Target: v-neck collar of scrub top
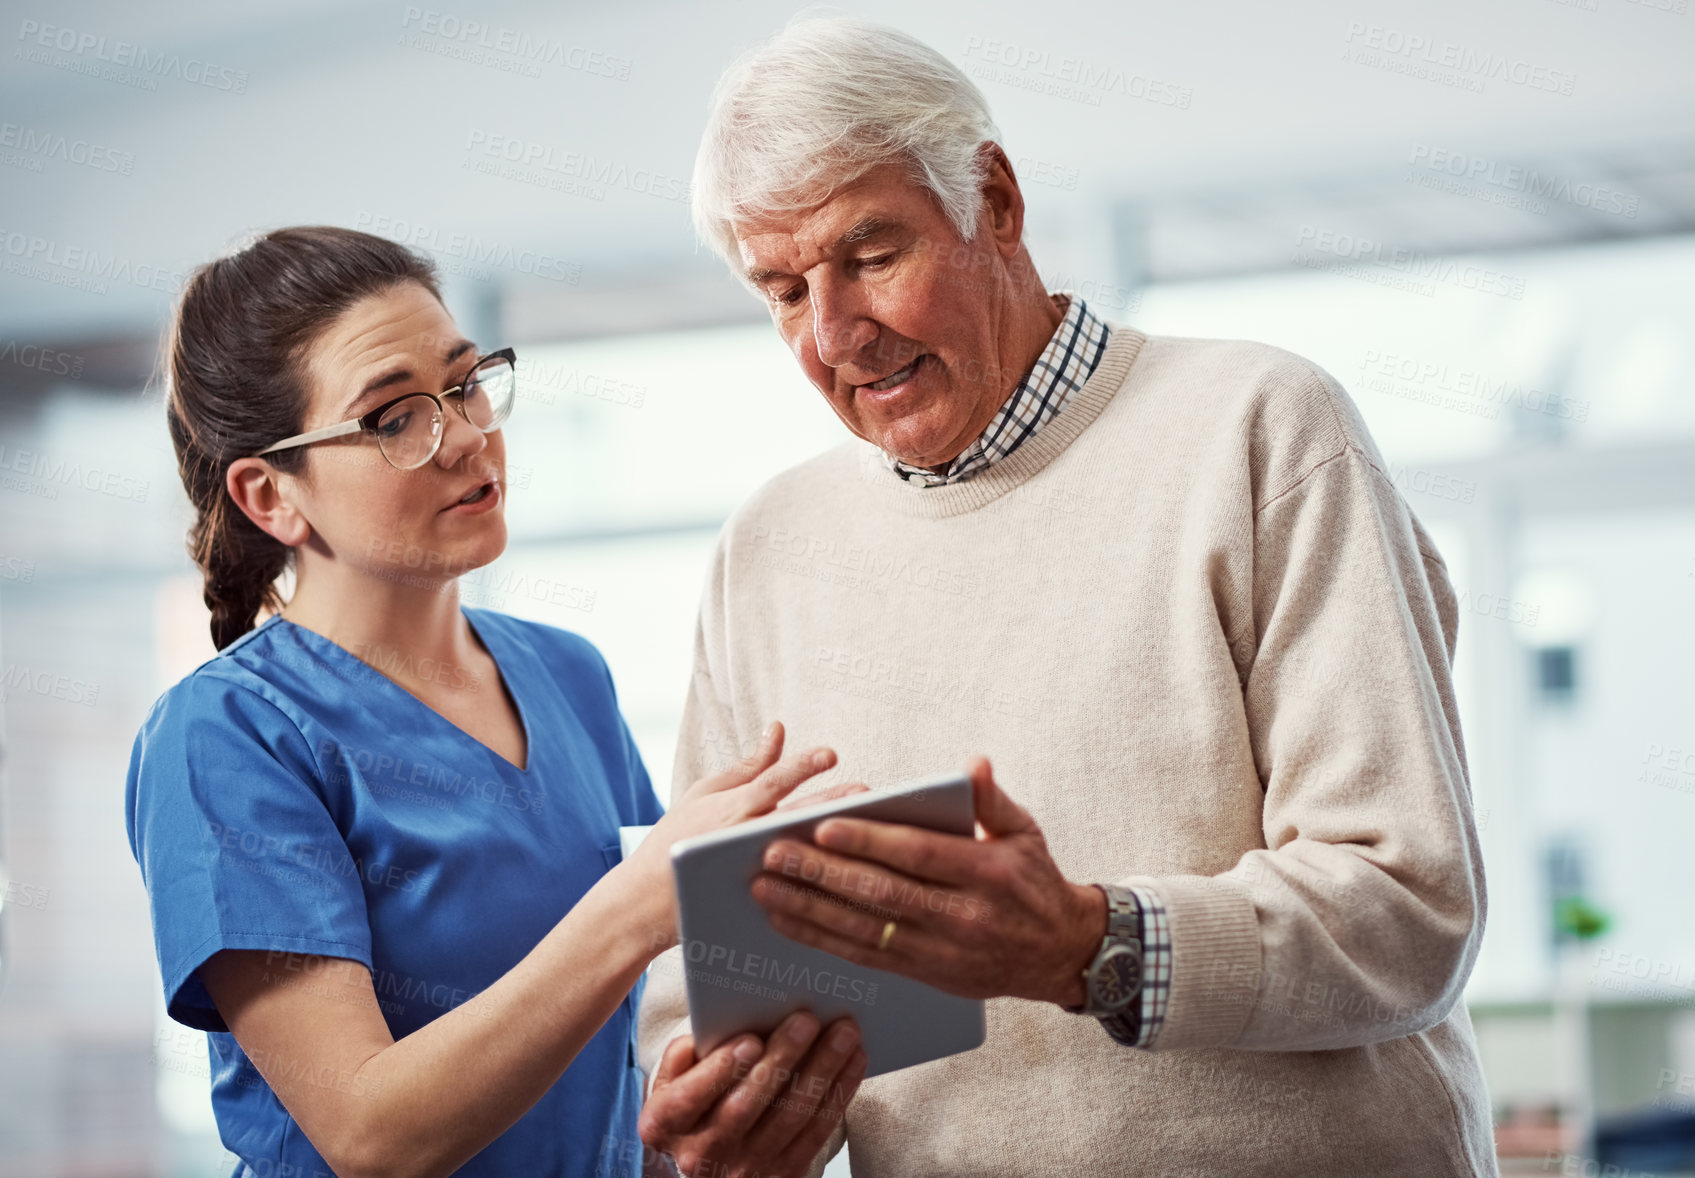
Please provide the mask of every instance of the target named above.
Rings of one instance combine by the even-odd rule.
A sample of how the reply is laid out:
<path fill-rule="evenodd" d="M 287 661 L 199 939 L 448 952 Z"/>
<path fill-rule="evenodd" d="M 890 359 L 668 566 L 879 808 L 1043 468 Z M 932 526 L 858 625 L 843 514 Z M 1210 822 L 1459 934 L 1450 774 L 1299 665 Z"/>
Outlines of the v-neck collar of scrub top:
<path fill-rule="evenodd" d="M 332 640 L 279 614 L 274 615 L 266 624 L 286 625 L 305 637 L 306 641 L 325 651 L 326 657 L 344 660 L 382 683 L 485 752 L 500 765 L 521 776 L 528 776 L 535 763 L 535 752 L 527 708 L 512 677 L 508 675 L 502 659 L 495 649 L 497 643 L 476 624 L 462 604 L 460 612 L 495 664 L 496 671 L 517 713 L 524 736 L 525 766 L 520 767 L 452 721 L 395 681 Z"/>

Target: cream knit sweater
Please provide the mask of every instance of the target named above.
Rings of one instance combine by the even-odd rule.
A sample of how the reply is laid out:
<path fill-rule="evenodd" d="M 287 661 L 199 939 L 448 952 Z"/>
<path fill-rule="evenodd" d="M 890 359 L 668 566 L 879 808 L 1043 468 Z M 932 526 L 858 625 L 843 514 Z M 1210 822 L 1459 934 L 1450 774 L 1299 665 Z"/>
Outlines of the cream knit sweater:
<path fill-rule="evenodd" d="M 923 490 L 903 484 L 858 440 L 831 450 L 768 483 L 724 527 L 709 576 L 674 780 L 682 786 L 734 759 L 772 718 L 788 725 L 792 747 L 829 743 L 841 753 L 836 778 L 887 784 L 958 767 L 970 753 L 988 753 L 1001 786 L 1033 813 L 1070 880 L 1131 882 L 1156 889 L 1170 912 L 1174 967 L 1166 1023 L 1149 1051 L 1116 1045 L 1092 1019 L 1031 1001 L 992 1000 L 982 1049 L 865 1081 L 844 1122 L 855 1176 L 1434 1176 L 1495 1174 L 1489 1107 L 1461 994 L 1484 928 L 1484 881 L 1450 673 L 1458 611 L 1441 557 L 1390 481 L 1356 408 L 1332 377 L 1296 356 L 1261 344 L 1148 336 L 1119 327 L 1093 376 L 1041 433 L 969 482 Z M 660 959 L 641 1007 L 644 1067 L 687 1025 L 678 961 Z"/>

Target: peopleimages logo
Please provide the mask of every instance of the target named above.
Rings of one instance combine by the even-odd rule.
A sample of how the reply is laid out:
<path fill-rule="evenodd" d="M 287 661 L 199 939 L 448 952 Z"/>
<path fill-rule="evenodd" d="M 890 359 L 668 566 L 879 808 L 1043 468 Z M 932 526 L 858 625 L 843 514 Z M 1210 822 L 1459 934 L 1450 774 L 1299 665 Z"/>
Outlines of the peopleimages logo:
<path fill-rule="evenodd" d="M 0 559 L 0 580 L 15 581 L 26 584 L 33 582 L 36 570 L 35 560 L 12 556 Z"/>
<path fill-rule="evenodd" d="M 1502 163 L 1494 159 L 1418 143 L 1412 149 L 1409 160 L 1416 176 L 1438 176 L 1459 182 L 1484 184 L 1529 198 L 1540 198 L 1634 219 L 1639 205 L 1639 195 L 1588 182 L 1573 182 L 1570 178 L 1541 172 L 1534 168 Z M 1545 212 L 1545 207 L 1532 207 L 1532 211 Z"/>
<path fill-rule="evenodd" d="M 1481 92 L 1486 81 L 1495 80 L 1570 97 L 1575 87 L 1575 74 L 1505 54 L 1483 50 L 1398 29 L 1356 21 L 1348 23 L 1344 45 L 1361 47 L 1366 53 L 1355 57 L 1345 48 L 1343 57 L 1364 64 L 1451 84 L 1460 84 L 1474 92 Z"/>
<path fill-rule="evenodd" d="M 1503 407 L 1583 422 L 1587 419 L 1590 402 L 1530 387 L 1519 381 L 1475 369 L 1377 349 L 1366 349 L 1360 362 L 1366 389 L 1469 412 L 1481 417 L 1496 418 Z"/>
<path fill-rule="evenodd" d="M 42 489 L 54 491 L 48 498 L 56 497 L 55 485 L 73 486 L 123 499 L 142 502 L 147 499 L 150 486 L 149 481 L 60 458 L 55 459 L 44 453 L 10 448 L 0 442 L 0 474 L 9 477 L 13 473 L 41 481 Z"/>
<path fill-rule="evenodd" d="M 1428 280 L 1445 283 L 1481 293 L 1522 300 L 1525 290 L 1525 279 L 1475 263 L 1425 253 L 1421 250 L 1399 246 L 1310 225 L 1302 225 L 1297 236 L 1294 262 L 1310 268 L 1343 268 L 1349 264 L 1364 263 L 1405 278 L 1409 281 Z M 1340 259 L 1341 266 L 1315 259 L 1307 251 L 1315 251 Z"/>
<path fill-rule="evenodd" d="M 96 249 L 76 245 L 68 246 L 54 240 L 0 228 L 0 262 L 8 271 L 43 277 L 54 275 L 78 279 L 91 285 L 95 293 L 106 294 L 105 281 L 122 283 L 162 293 L 176 294 L 186 280 L 182 272 L 135 262 L 115 254 L 102 254 Z"/>
<path fill-rule="evenodd" d="M 330 764 L 330 779 L 338 783 L 348 781 L 354 773 L 373 794 L 445 807 L 467 799 L 540 815 L 545 800 L 540 792 L 520 787 L 513 783 L 459 772 L 453 768 L 410 761 L 389 752 L 357 748 L 326 738 L 318 745 L 318 756 Z"/>
<path fill-rule="evenodd" d="M 553 65 L 595 76 L 624 81 L 629 79 L 632 62 L 629 58 L 520 31 L 417 6 L 407 6 L 401 24 L 402 29 L 426 35 L 431 41 L 401 41 L 413 47 L 430 49 L 445 56 L 460 56 L 477 64 L 493 64 L 489 55 L 510 58 L 513 65 L 521 65 L 526 76 L 539 76 L 539 65 Z"/>
<path fill-rule="evenodd" d="M 6 665 L 0 679 L 6 691 L 23 690 L 41 696 L 83 706 L 92 707 L 98 702 L 100 687 L 61 673 L 38 670 L 16 663 Z M 6 697 L 0 693 L 0 702 Z"/>
<path fill-rule="evenodd" d="M 682 941 L 683 955 L 689 966 L 687 973 L 690 978 L 721 986 L 730 974 L 772 984 L 776 992 L 765 996 L 786 999 L 788 991 L 803 990 L 866 1005 L 874 1005 L 878 994 L 878 984 L 829 970 L 813 968 L 698 940 Z"/>
<path fill-rule="evenodd" d="M 581 194 L 604 200 L 605 188 L 623 189 L 672 201 L 686 201 L 689 196 L 689 182 L 679 176 L 665 174 L 650 168 L 633 167 L 622 161 L 577 152 L 531 140 L 474 129 L 469 132 L 465 148 L 476 171 L 535 182 L 538 177 L 591 186 Z M 517 171 L 501 171 L 503 165 Z"/>
<path fill-rule="evenodd" d="M 83 356 L 27 343 L 20 344 L 17 340 L 0 341 L 0 363 L 10 363 L 25 368 L 33 369 L 51 376 L 67 376 L 74 379 L 81 376 L 85 363 Z"/>
<path fill-rule="evenodd" d="M 755 527 L 744 542 L 743 562 L 754 563 L 758 552 L 764 550 L 837 568 L 848 573 L 861 573 L 886 583 L 933 590 L 947 595 L 968 598 L 982 596 L 985 582 L 976 570 L 935 564 L 923 559 L 886 551 L 875 545 L 869 546 L 762 524 Z"/>
<path fill-rule="evenodd" d="M 138 71 L 148 84 L 149 89 L 156 88 L 156 78 L 169 78 L 226 92 L 244 93 L 249 79 L 247 72 L 168 52 L 156 52 L 135 43 L 25 18 L 20 24 L 17 40 L 24 43 L 13 55 L 33 62 L 84 73 L 103 73 L 76 60 L 56 59 L 41 50 L 55 51 L 73 58 L 91 59 L 100 65 Z"/>
<path fill-rule="evenodd" d="M 361 211 L 355 217 L 354 228 L 380 235 L 414 248 L 422 248 L 445 258 L 462 260 L 475 265 L 493 265 L 524 275 L 575 285 L 581 279 L 581 264 L 532 249 L 520 249 L 506 243 L 485 240 L 473 234 L 443 230 L 439 227 Z"/>
<path fill-rule="evenodd" d="M 970 75 L 1100 106 L 1102 95 L 1113 94 L 1178 109 L 1188 109 L 1193 99 L 1194 88 L 1133 71 L 1128 72 L 1117 65 L 1092 62 L 1082 58 L 1054 54 L 1045 49 L 969 35 L 964 56 L 971 60 Z"/>
<path fill-rule="evenodd" d="M 135 161 L 133 153 L 117 150 L 107 146 L 69 137 L 59 132 L 7 122 L 0 123 L 0 148 L 14 149 L 30 161 L 54 160 L 99 171 L 112 172 L 127 176 L 132 174 Z"/>

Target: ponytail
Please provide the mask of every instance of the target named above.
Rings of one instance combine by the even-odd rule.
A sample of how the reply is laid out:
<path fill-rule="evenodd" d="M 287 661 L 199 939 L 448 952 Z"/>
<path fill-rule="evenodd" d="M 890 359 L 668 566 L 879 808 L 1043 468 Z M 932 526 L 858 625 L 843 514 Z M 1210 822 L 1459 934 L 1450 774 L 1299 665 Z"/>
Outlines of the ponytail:
<path fill-rule="evenodd" d="M 261 609 L 281 609 L 277 579 L 292 566 L 295 552 L 254 523 L 232 500 L 225 486 L 231 464 L 299 431 L 309 398 L 304 379 L 304 357 L 311 343 L 356 301 L 415 281 L 440 298 L 432 264 L 423 256 L 383 238 L 335 227 L 301 227 L 273 231 L 235 254 L 210 262 L 191 275 L 177 307 L 166 344 L 167 420 L 183 485 L 197 516 L 189 531 L 189 553 L 202 572 L 214 646 L 221 650 L 252 628 Z M 272 468 L 305 477 L 306 450 L 292 448 L 265 457 Z"/>

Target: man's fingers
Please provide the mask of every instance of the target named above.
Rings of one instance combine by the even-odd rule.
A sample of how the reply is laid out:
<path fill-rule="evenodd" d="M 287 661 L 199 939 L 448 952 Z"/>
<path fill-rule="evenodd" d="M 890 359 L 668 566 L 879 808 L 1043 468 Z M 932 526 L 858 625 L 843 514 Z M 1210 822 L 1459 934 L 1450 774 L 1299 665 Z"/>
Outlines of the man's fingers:
<path fill-rule="evenodd" d="M 777 805 L 777 810 L 786 810 L 804 807 L 843 797 L 871 791 L 870 787 L 863 783 L 842 783 L 817 791 L 803 795 L 790 795 Z"/>
<path fill-rule="evenodd" d="M 873 944 L 877 942 L 886 923 L 891 918 L 916 920 L 916 914 L 908 912 L 905 905 L 897 907 L 861 900 L 846 903 L 803 883 L 767 872 L 755 877 L 750 886 L 754 899 L 769 912 L 781 914 L 817 926 L 850 941 Z"/>
<path fill-rule="evenodd" d="M 769 1158 L 778 1155 L 820 1115 L 840 1074 L 860 1047 L 860 1030 L 851 1018 L 842 1018 L 825 1028 L 797 1073 L 771 1109 L 746 1138 L 747 1149 L 756 1157 Z"/>
<path fill-rule="evenodd" d="M 864 1076 L 868 1063 L 865 1051 L 859 1048 L 849 1059 L 810 1121 L 798 1134 L 777 1160 L 773 1172 L 781 1174 L 804 1174 L 813 1160 L 823 1148 L 836 1125 L 842 1118 Z"/>
<path fill-rule="evenodd" d="M 651 1086 L 655 1091 L 661 1086 L 669 1083 L 690 1069 L 695 1063 L 693 1034 L 685 1034 L 673 1039 L 665 1048 L 654 1075 Z"/>
<path fill-rule="evenodd" d="M 926 830 L 917 827 L 849 817 L 837 817 L 821 821 L 814 833 L 814 841 L 822 851 L 884 865 L 907 876 L 944 883 L 959 884 L 973 879 L 984 849 L 976 839 Z"/>
<path fill-rule="evenodd" d="M 940 918 L 956 917 L 969 921 L 978 919 L 985 902 L 967 888 L 982 872 L 981 862 L 991 853 L 978 841 L 956 836 L 936 835 L 954 844 L 939 852 L 940 858 L 911 855 L 912 872 L 898 870 L 874 859 L 846 856 L 785 837 L 768 844 L 760 863 L 764 873 L 753 880 L 755 899 L 764 906 L 810 919 L 819 911 L 818 923 L 836 927 L 832 913 L 870 913 L 879 924 L 893 916 L 907 922 L 934 923 Z M 925 834 L 905 827 L 868 823 L 892 831 Z M 965 883 L 937 882 L 936 876 L 958 875 Z M 854 927 L 851 923 L 838 925 L 851 935 Z M 918 871 L 930 871 L 929 879 Z"/>
<path fill-rule="evenodd" d="M 744 1035 L 722 1045 L 698 1063 L 679 1072 L 661 1086 L 661 1079 L 669 1063 L 673 1069 L 693 1056 L 693 1041 L 688 1039 L 686 1050 L 678 1047 L 684 1039 L 673 1041 L 657 1069 L 653 1090 L 641 1113 L 638 1128 L 643 1140 L 662 1147 L 694 1131 L 745 1069 L 763 1053 L 763 1046 L 755 1035 Z"/>
<path fill-rule="evenodd" d="M 1031 815 L 1008 796 L 995 782 L 990 764 L 986 757 L 976 756 L 968 762 L 967 771 L 972 780 L 976 821 L 983 831 L 992 837 L 1004 836 L 1036 828 L 1036 824 Z"/>
<path fill-rule="evenodd" d="M 737 1081 L 724 1096 L 711 1117 L 709 1130 L 716 1139 L 723 1141 L 739 1141 L 770 1107 L 785 1085 L 795 1074 L 797 1065 L 816 1040 L 820 1027 L 817 1018 L 805 1010 L 789 1015 L 768 1037 L 763 1057 L 753 1064 L 741 1064 L 737 1070 Z"/>
<path fill-rule="evenodd" d="M 937 951 L 938 943 L 925 929 L 899 922 L 887 947 L 879 948 L 872 942 L 848 937 L 812 922 L 769 910 L 766 915 L 774 930 L 784 936 L 858 965 L 900 973 L 953 993 L 960 992 L 931 972 L 949 968 L 953 958 L 943 956 Z"/>

